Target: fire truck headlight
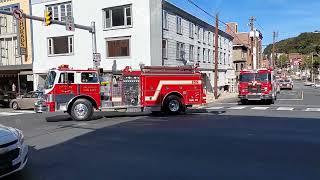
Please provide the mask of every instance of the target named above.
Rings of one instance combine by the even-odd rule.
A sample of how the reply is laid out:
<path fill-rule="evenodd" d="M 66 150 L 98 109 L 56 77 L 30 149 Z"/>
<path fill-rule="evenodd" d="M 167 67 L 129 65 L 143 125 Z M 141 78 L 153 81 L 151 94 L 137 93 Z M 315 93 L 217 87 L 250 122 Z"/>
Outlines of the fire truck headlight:
<path fill-rule="evenodd" d="M 268 91 L 268 87 L 264 87 L 264 91 Z"/>

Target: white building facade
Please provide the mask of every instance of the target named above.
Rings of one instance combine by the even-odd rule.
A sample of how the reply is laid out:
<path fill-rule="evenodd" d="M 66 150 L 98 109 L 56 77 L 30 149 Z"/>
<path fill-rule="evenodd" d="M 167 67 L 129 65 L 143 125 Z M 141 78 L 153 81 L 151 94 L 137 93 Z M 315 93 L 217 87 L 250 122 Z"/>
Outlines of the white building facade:
<path fill-rule="evenodd" d="M 214 37 L 215 29 L 216 28 L 198 18 L 175 6 L 174 5 L 164 1 L 163 6 L 163 64 L 171 66 L 182 65 L 193 65 L 197 63 L 199 64 L 204 76 L 207 93 L 213 93 L 214 88 L 214 69 L 215 41 Z M 229 86 L 235 82 L 235 72 L 233 66 L 232 57 L 233 37 L 219 29 L 218 44 L 218 85 L 220 90 L 223 91 L 225 86 Z"/>
<path fill-rule="evenodd" d="M 139 69 L 141 64 L 147 65 L 160 66 L 165 65 L 174 66 L 199 63 L 201 68 L 205 74 L 208 82 L 207 89 L 212 89 L 213 85 L 214 49 L 213 36 L 214 28 L 208 24 L 165 1 L 159 0 L 113 0 L 103 1 L 99 0 L 83 1 L 49 0 L 32 0 L 31 2 L 33 15 L 42 16 L 45 10 L 52 11 L 54 19 L 64 21 L 67 16 L 73 16 L 76 24 L 87 25 L 89 26 L 93 20 L 96 24 L 97 46 L 98 53 L 101 53 L 101 67 L 106 71 L 119 71 L 125 68 L 125 66 L 132 66 L 133 69 Z M 46 27 L 40 22 L 33 22 L 34 65 L 33 66 L 35 90 L 43 83 L 45 75 L 50 68 L 56 67 L 62 64 L 68 64 L 74 68 L 89 68 L 93 67 L 92 43 L 91 34 L 87 31 L 76 29 L 75 32 L 67 31 L 64 26 L 53 25 Z M 220 30 L 219 63 L 219 86 L 224 87 L 228 82 L 228 69 L 232 69 L 232 37 Z M 189 34 L 189 28 L 190 22 L 194 24 L 192 27 L 193 34 Z M 200 36 L 198 40 L 198 26 L 200 32 Z"/>

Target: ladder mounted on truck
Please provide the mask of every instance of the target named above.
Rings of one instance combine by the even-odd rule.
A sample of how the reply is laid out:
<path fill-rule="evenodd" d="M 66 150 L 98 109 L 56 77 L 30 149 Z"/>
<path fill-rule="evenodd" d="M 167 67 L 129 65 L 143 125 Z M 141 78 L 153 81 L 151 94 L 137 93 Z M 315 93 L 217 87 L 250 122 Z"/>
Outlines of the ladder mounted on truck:
<path fill-rule="evenodd" d="M 165 73 L 182 74 L 197 73 L 201 72 L 196 68 L 198 67 L 190 66 L 180 66 L 176 67 L 162 66 L 141 66 L 141 72 L 144 73 Z"/>

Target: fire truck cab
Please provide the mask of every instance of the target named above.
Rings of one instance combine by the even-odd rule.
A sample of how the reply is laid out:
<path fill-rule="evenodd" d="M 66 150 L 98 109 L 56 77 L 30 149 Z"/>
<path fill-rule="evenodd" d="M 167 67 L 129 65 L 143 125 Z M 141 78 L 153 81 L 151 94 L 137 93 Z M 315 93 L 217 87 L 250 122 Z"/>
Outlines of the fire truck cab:
<path fill-rule="evenodd" d="M 277 84 L 275 80 L 275 76 L 273 70 L 271 69 L 259 69 L 257 70 L 243 70 L 240 72 L 239 81 L 239 98 L 241 102 L 241 104 L 246 104 L 247 102 L 252 100 L 257 101 L 264 101 L 269 104 L 274 104 L 274 103 L 277 98 Z"/>
<path fill-rule="evenodd" d="M 138 71 L 132 71 L 130 67 L 126 67 L 120 74 L 108 73 L 103 73 L 103 71 L 98 71 L 94 69 L 80 70 L 72 69 L 67 65 L 63 65 L 55 69 L 51 69 L 47 76 L 44 91 L 44 96 L 35 103 L 35 112 L 51 112 L 62 111 L 66 112 L 75 120 L 81 121 L 84 120 L 90 120 L 95 110 L 103 111 L 112 109 L 115 110 L 123 109 L 130 112 L 143 111 L 148 107 L 153 112 L 177 113 L 185 111 L 187 107 L 194 105 L 200 105 L 206 103 L 206 96 L 203 87 L 201 74 L 195 67 L 143 67 Z"/>

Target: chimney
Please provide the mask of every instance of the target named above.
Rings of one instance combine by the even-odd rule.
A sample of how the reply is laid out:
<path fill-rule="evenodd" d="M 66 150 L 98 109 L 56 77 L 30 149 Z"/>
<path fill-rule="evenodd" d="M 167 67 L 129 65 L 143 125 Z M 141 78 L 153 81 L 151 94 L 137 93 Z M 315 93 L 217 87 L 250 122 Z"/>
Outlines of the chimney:
<path fill-rule="evenodd" d="M 227 23 L 226 29 L 226 33 L 227 33 L 234 37 L 236 32 L 237 34 L 238 32 L 238 24 L 233 22 L 229 22 L 231 23 Z"/>

